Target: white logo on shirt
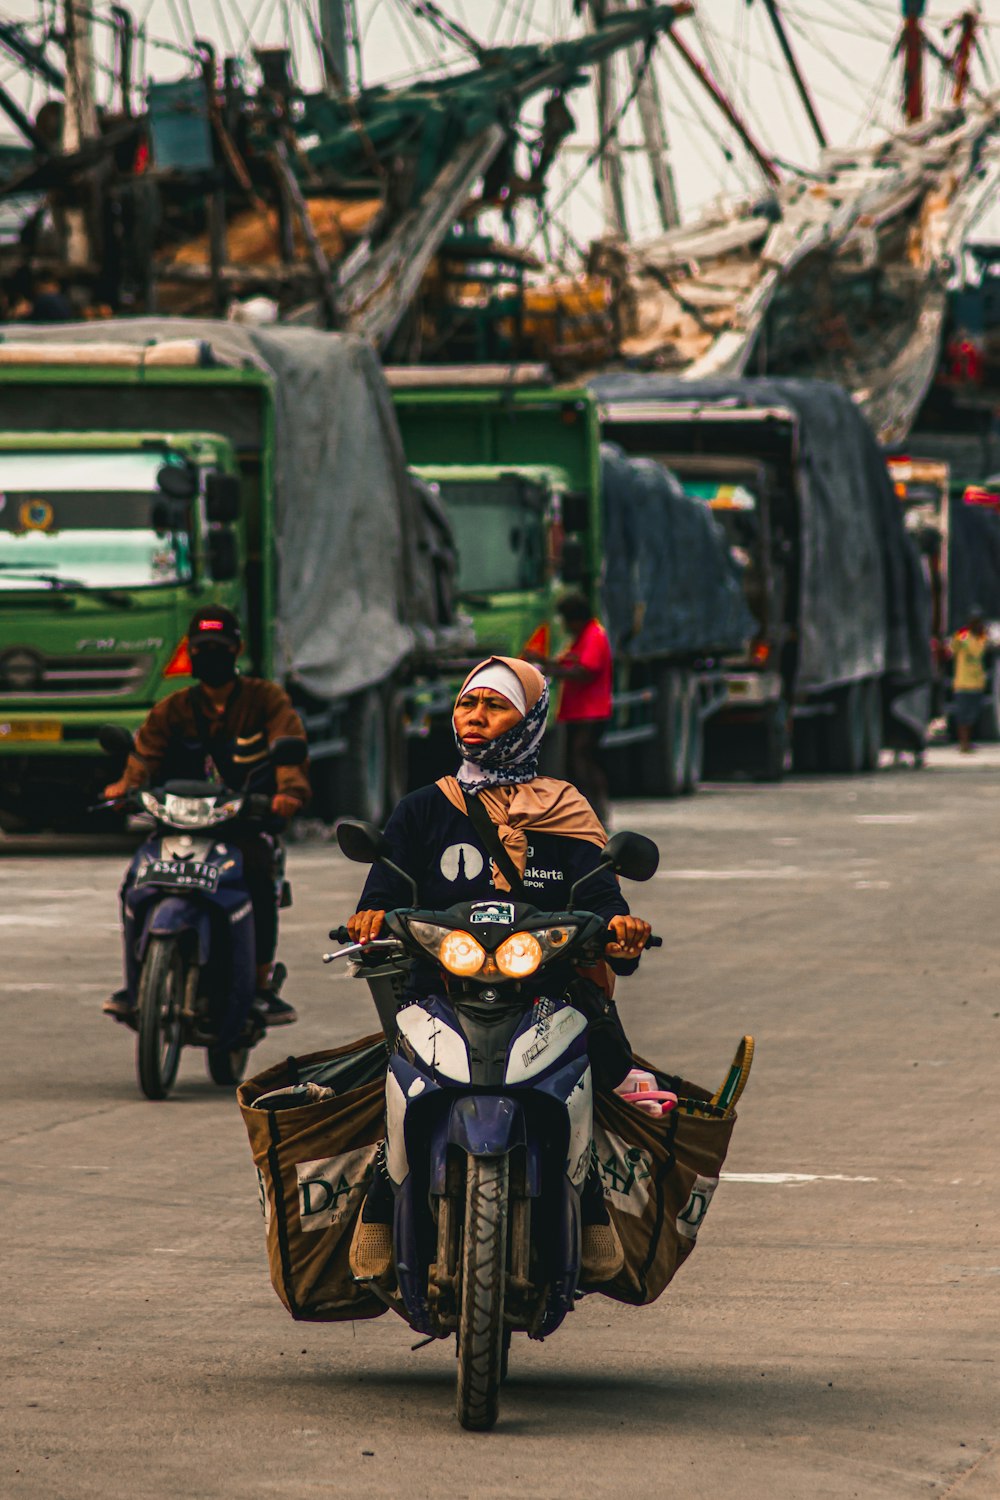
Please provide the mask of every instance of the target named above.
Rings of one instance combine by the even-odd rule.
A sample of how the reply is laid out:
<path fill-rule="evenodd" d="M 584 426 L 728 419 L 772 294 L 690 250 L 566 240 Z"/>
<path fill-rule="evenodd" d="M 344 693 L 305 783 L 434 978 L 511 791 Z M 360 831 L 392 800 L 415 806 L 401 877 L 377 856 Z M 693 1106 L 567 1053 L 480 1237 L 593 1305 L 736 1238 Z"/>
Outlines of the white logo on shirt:
<path fill-rule="evenodd" d="M 476 847 L 467 843 L 460 843 L 447 847 L 440 858 L 440 870 L 445 879 L 453 882 L 462 879 L 469 881 L 475 880 L 482 872 L 484 867 L 484 858 Z"/>

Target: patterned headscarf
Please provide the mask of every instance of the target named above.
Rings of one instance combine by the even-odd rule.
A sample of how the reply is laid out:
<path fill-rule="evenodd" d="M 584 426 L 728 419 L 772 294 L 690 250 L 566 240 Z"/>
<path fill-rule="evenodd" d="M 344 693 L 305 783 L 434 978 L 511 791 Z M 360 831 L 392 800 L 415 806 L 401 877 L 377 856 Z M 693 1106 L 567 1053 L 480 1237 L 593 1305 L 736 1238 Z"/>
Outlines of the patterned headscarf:
<path fill-rule="evenodd" d="M 516 659 L 496 657 L 481 663 L 470 673 L 459 694 L 460 698 L 476 675 L 491 662 L 501 663 L 515 673 L 525 691 L 527 711 L 522 719 L 496 739 L 477 745 L 466 745 L 455 732 L 456 747 L 463 758 L 457 777 L 458 783 L 471 794 L 476 795 L 488 788 L 529 782 L 537 777 L 540 745 L 546 728 L 549 706 L 549 689 L 547 681 L 535 667 Z"/>

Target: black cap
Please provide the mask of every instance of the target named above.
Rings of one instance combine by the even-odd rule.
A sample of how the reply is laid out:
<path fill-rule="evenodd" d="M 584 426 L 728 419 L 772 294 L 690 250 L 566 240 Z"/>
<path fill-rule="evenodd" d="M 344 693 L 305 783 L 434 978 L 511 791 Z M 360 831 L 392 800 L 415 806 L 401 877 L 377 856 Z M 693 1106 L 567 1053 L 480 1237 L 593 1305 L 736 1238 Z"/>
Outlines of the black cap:
<path fill-rule="evenodd" d="M 239 621 L 234 613 L 224 606 L 202 606 L 192 615 L 188 628 L 189 651 L 203 645 L 220 644 L 239 651 L 242 646 L 242 635 Z"/>

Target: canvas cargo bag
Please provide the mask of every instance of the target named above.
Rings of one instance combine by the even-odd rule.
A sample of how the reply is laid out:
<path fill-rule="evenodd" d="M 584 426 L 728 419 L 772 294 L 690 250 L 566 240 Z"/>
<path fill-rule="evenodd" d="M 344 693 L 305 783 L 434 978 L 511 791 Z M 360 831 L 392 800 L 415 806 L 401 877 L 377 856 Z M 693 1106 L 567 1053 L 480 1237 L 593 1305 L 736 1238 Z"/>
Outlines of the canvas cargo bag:
<path fill-rule="evenodd" d="M 238 1098 L 257 1169 L 272 1284 L 293 1318 L 314 1321 L 334 1321 L 375 1317 L 386 1311 L 386 1304 L 352 1280 L 348 1262 L 349 1247 L 384 1132 L 384 1095 L 387 1054 L 382 1032 L 343 1047 L 288 1059 L 240 1085 Z M 322 1102 L 274 1110 L 257 1107 L 256 1100 L 273 1091 L 304 1082 L 332 1088 L 336 1096 Z"/>
<path fill-rule="evenodd" d="M 725 1082 L 715 1095 L 681 1078 L 666 1074 L 638 1056 L 634 1064 L 655 1074 L 659 1087 L 677 1093 L 680 1105 L 667 1116 L 655 1119 L 613 1092 L 595 1092 L 594 1159 L 604 1185 L 605 1203 L 625 1249 L 625 1266 L 616 1278 L 599 1289 L 614 1300 L 636 1305 L 651 1303 L 660 1295 L 695 1247 L 699 1229 L 711 1203 L 736 1121 L 734 1107 L 747 1080 L 753 1053 L 753 1040 L 747 1036 L 741 1043 Z"/>
<path fill-rule="evenodd" d="M 334 1321 L 375 1317 L 387 1310 L 386 1303 L 352 1280 L 348 1260 L 350 1244 L 384 1132 L 384 1092 L 387 1055 L 382 1032 L 340 1048 L 285 1060 L 243 1084 L 237 1093 L 257 1169 L 271 1277 L 276 1292 L 294 1319 Z M 626 1253 L 620 1276 L 599 1289 L 613 1299 L 638 1306 L 656 1300 L 691 1252 L 714 1192 L 736 1120 L 733 1110 L 748 1077 L 754 1043 L 745 1037 L 724 1084 L 714 1095 L 635 1056 L 634 1065 L 654 1073 L 660 1087 L 677 1093 L 680 1106 L 664 1118 L 653 1118 L 611 1091 L 595 1092 L 593 1159 L 604 1183 L 605 1201 Z M 305 1082 L 335 1089 L 333 1099 L 277 1110 L 256 1107 L 256 1100 L 273 1091 Z"/>

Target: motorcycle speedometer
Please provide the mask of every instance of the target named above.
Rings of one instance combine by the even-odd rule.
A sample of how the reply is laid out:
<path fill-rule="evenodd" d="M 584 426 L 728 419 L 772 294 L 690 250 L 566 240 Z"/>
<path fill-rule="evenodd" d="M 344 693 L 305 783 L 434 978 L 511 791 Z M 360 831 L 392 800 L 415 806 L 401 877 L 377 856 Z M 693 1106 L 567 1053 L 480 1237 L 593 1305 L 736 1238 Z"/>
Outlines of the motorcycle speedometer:
<path fill-rule="evenodd" d="M 177 826 L 207 826 L 213 819 L 214 801 L 206 798 L 196 797 L 187 797 L 167 792 L 164 799 L 164 811 L 167 821 Z"/>

